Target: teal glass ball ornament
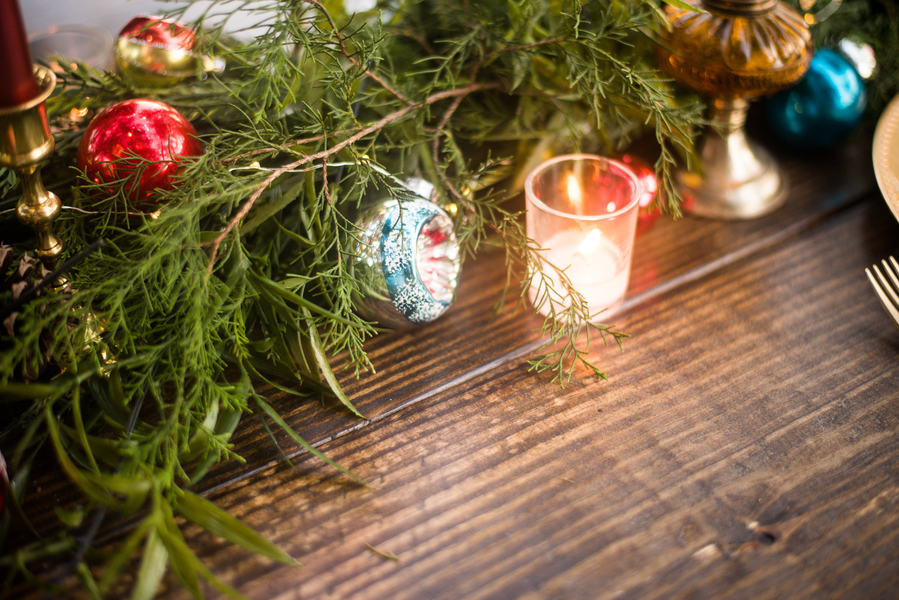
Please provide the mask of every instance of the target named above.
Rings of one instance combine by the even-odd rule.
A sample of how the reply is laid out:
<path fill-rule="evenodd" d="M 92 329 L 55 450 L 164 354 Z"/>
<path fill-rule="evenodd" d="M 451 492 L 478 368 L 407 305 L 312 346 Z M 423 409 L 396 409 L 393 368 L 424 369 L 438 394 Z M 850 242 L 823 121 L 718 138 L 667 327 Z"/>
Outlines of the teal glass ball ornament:
<path fill-rule="evenodd" d="M 357 222 L 358 234 L 354 238 L 349 255 L 353 263 L 353 274 L 360 288 L 354 299 L 359 313 L 365 318 L 391 328 L 398 328 L 430 322 L 440 316 L 453 302 L 458 287 L 461 264 L 461 250 L 450 215 L 431 200 L 437 196 L 434 186 L 425 180 L 414 178 L 406 181 L 398 196 L 382 199 L 363 210 Z"/>
<path fill-rule="evenodd" d="M 767 119 L 775 132 L 783 141 L 798 148 L 813 149 L 831 146 L 841 140 L 855 128 L 864 113 L 867 97 L 864 81 L 850 61 L 838 52 L 828 49 L 822 49 L 817 51 L 804 78 L 795 86 L 777 94 L 766 102 Z"/>

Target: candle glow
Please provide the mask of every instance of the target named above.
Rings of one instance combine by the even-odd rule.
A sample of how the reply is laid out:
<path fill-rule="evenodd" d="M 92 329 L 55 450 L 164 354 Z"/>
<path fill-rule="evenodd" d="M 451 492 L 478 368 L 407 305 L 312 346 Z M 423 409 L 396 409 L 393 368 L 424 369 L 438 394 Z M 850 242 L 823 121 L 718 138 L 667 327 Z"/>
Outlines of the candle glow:
<path fill-rule="evenodd" d="M 571 284 L 587 301 L 592 315 L 614 307 L 620 302 L 626 292 L 629 276 L 630 254 L 625 255 L 596 229 L 592 229 L 585 237 L 580 231 L 559 231 L 544 244 L 546 260 L 564 273 Z M 565 293 L 558 274 L 554 268 L 547 266 L 543 271 L 548 283 L 545 290 L 548 299 L 558 310 L 570 306 L 571 300 Z M 530 290 L 531 302 L 537 305 L 540 301 L 540 281 L 536 281 Z M 546 314 L 550 307 L 545 305 L 540 312 Z"/>
<path fill-rule="evenodd" d="M 601 238 L 601 232 L 596 229 L 592 229 L 589 233 L 579 245 L 579 252 L 581 255 L 586 257 L 596 251 L 599 246 Z"/>
<path fill-rule="evenodd" d="M 621 163 L 589 155 L 573 155 L 549 160 L 538 167 L 525 181 L 525 194 L 528 202 L 527 223 L 528 235 L 540 244 L 545 262 L 532 280 L 528 298 L 543 315 L 558 314 L 571 305 L 572 299 L 565 289 L 571 288 L 585 299 L 591 319 L 598 319 L 601 312 L 618 306 L 622 301 L 628 286 L 633 243 L 636 228 L 640 186 L 634 174 Z"/>
<path fill-rule="evenodd" d="M 575 214 L 583 214 L 583 193 L 575 175 L 572 173 L 568 173 L 566 180 L 566 184 L 569 201 L 575 209 Z"/>

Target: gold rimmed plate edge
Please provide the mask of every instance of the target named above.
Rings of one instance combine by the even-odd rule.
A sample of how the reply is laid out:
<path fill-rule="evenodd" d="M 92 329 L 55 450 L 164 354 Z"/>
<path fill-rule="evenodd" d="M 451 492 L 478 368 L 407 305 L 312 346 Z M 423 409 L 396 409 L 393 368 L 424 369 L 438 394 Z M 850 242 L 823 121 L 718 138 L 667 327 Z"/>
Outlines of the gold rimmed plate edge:
<path fill-rule="evenodd" d="M 873 162 L 876 180 L 885 199 L 895 218 L 899 221 L 899 96 L 896 96 L 889 104 L 880 117 L 877 124 L 873 140 Z"/>

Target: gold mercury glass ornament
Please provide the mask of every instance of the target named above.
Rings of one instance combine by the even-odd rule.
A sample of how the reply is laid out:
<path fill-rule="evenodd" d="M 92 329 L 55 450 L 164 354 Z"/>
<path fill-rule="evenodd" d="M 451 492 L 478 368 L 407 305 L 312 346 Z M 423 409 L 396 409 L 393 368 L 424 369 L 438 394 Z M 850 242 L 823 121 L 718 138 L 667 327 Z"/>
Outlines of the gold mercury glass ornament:
<path fill-rule="evenodd" d="M 119 72 L 141 87 L 156 88 L 170 87 L 199 75 L 204 78 L 206 72 L 222 72 L 225 67 L 224 61 L 211 57 L 201 55 L 197 50 L 198 40 L 196 33 L 186 26 L 154 16 L 141 15 L 131 19 L 118 34 L 114 49 L 116 65 Z"/>
<path fill-rule="evenodd" d="M 746 137 L 744 129 L 749 100 L 772 94 L 798 82 L 807 71 L 813 52 L 809 27 L 796 11 L 778 0 L 687 0 L 704 13 L 667 6 L 665 11 L 671 28 L 663 32 L 656 53 L 661 69 L 685 86 L 708 98 L 710 127 L 700 138 L 697 148 L 700 164 L 698 170 L 680 170 L 676 176 L 686 210 L 701 216 L 725 219 L 750 219 L 769 213 L 782 205 L 786 198 L 787 182 L 771 155 Z"/>

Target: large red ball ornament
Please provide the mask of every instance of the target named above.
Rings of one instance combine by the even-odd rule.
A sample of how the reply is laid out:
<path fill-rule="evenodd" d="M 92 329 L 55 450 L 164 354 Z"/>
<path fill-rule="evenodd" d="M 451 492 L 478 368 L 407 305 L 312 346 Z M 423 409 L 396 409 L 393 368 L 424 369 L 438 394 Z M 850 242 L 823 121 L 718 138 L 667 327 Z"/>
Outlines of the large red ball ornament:
<path fill-rule="evenodd" d="M 111 105 L 98 114 L 86 129 L 80 144 L 77 157 L 78 166 L 93 183 L 114 183 L 128 178 L 125 189 L 134 207 L 141 210 L 157 208 L 153 192 L 173 189 L 176 177 L 183 171 L 186 161 L 203 153 L 203 147 L 193 126 L 175 109 L 159 101 L 144 99 L 132 99 Z"/>

